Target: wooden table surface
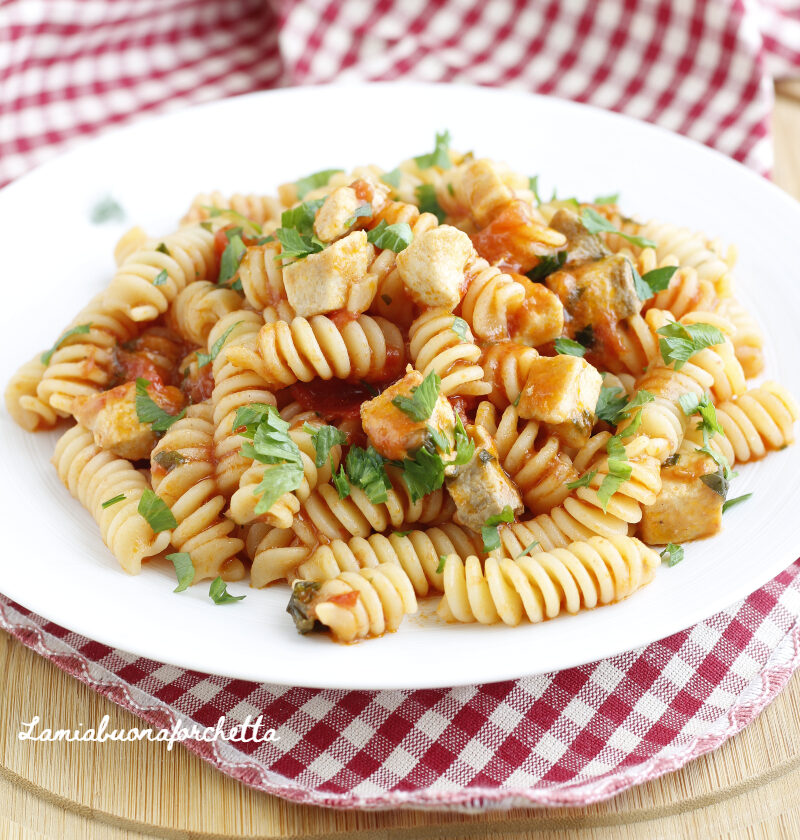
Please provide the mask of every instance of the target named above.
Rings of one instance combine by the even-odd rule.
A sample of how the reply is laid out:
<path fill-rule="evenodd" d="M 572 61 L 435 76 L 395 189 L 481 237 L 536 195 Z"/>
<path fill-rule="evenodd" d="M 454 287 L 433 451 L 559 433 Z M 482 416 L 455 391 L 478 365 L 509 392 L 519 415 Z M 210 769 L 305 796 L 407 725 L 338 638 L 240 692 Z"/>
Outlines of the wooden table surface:
<path fill-rule="evenodd" d="M 61 728 L 96 722 L 108 713 L 112 729 L 136 726 L 139 720 L 67 675 L 0 632 L 0 838 L 74 838 L 124 840 L 147 837 L 347 838 L 521 838 L 589 840 L 630 840 L 666 838 L 800 838 L 800 678 L 796 674 L 782 695 L 749 727 L 718 750 L 675 773 L 626 792 L 611 801 L 587 808 L 521 810 L 471 816 L 416 812 L 346 813 L 290 804 L 232 781 L 180 746 L 169 752 L 162 743 L 104 744 L 30 743 L 17 740 L 20 724 L 37 714 Z M 776 182 L 800 198 L 800 82 L 782 84 L 775 111 Z"/>

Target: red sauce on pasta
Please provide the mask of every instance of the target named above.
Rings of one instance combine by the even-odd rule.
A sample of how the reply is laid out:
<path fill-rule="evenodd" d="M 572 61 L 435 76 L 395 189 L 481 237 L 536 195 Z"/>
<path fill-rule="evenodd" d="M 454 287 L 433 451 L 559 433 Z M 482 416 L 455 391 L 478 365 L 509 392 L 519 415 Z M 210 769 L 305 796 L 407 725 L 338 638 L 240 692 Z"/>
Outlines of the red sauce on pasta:
<path fill-rule="evenodd" d="M 334 595 L 326 599 L 325 603 L 331 603 L 346 609 L 352 609 L 358 601 L 359 592 L 352 590 L 349 592 Z"/>
<path fill-rule="evenodd" d="M 187 376 L 182 379 L 180 387 L 191 403 L 196 404 L 204 401 L 210 398 L 214 387 L 213 372 L 212 365 L 208 364 L 195 372 L 191 371 Z"/>
<path fill-rule="evenodd" d="M 335 422 L 348 419 L 356 419 L 360 417 L 360 408 L 362 403 L 375 397 L 376 390 L 365 383 L 339 380 L 327 380 L 315 379 L 308 383 L 297 382 L 288 389 L 291 395 L 305 410 L 316 411 L 328 422 Z"/>

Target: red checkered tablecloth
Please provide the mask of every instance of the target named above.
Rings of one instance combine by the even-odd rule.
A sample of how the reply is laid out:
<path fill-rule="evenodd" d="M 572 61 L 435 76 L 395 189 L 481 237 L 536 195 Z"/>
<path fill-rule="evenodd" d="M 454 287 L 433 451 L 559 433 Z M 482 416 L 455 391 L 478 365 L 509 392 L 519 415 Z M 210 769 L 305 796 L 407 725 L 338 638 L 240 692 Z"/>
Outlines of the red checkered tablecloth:
<path fill-rule="evenodd" d="M 765 174 L 771 167 L 769 124 L 773 77 L 800 73 L 800 3 L 783 0 L 484 0 L 5 0 L 0 3 L 0 185 L 62 149 L 115 125 L 191 104 L 269 87 L 353 79 L 454 81 L 515 87 L 587 102 L 659 123 L 720 149 Z M 186 742 L 188 747 L 236 779 L 290 800 L 345 808 L 444 807 L 587 804 L 679 767 L 738 732 L 779 692 L 800 662 L 800 561 L 750 597 L 687 631 L 630 653 L 566 671 L 497 684 L 419 691 L 328 691 L 246 682 L 187 671 L 114 650 L 65 630 L 0 596 L 0 627 L 155 727 L 214 726 L 223 714 L 229 724 L 260 716 L 279 738 L 274 743 Z"/>

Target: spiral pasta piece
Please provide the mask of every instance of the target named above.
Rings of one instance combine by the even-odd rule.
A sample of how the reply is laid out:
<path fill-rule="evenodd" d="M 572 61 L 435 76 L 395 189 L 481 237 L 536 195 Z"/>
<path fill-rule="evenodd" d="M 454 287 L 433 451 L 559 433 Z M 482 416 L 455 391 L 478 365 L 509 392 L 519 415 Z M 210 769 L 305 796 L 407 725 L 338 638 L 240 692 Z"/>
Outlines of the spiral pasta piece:
<path fill-rule="evenodd" d="M 43 373 L 36 392 L 38 400 L 61 416 L 70 416 L 73 401 L 76 396 L 89 396 L 110 387 L 113 377 L 114 347 L 133 338 L 136 332 L 136 325 L 126 316 L 109 308 L 109 302 L 103 293 L 93 298 L 87 306 L 76 316 L 62 335 L 61 342 L 52 355 Z M 80 332 L 64 337 L 69 330 L 89 325 L 88 332 Z"/>
<path fill-rule="evenodd" d="M 231 327 L 231 333 L 213 363 L 214 388 L 212 394 L 214 433 L 214 450 L 216 466 L 216 477 L 219 490 L 228 498 L 238 487 L 241 476 L 253 463 L 241 455 L 240 450 L 245 440 L 234 431 L 234 422 L 237 409 L 252 403 L 260 403 L 274 406 L 276 401 L 266 382 L 255 372 L 241 370 L 230 363 L 227 356 L 232 348 L 253 346 L 263 321 L 257 313 L 247 310 L 237 310 L 220 319 L 210 332 L 208 338 L 209 349 Z"/>
<path fill-rule="evenodd" d="M 218 320 L 231 312 L 242 309 L 242 298 L 236 291 L 222 287 L 207 281 L 199 281 L 190 284 L 178 294 L 169 310 L 168 321 L 178 334 L 191 344 L 206 346 L 209 332 Z"/>
<path fill-rule="evenodd" d="M 355 572 L 343 572 L 334 579 L 323 582 L 314 596 L 310 614 L 330 631 L 338 641 L 349 642 L 368 637 L 376 637 L 397 629 L 405 615 L 416 613 L 417 603 L 411 581 L 400 566 L 389 563 L 377 568 L 365 568 Z"/>
<path fill-rule="evenodd" d="M 579 611 L 621 600 L 651 581 L 660 562 L 659 555 L 635 538 L 620 535 L 607 538 L 598 537 L 572 542 L 568 546 L 515 559 L 488 557 L 482 569 L 478 557 L 472 556 L 463 561 L 453 554 L 446 559 L 444 571 L 444 593 L 438 612 L 444 619 L 462 622 L 499 623 L 516 627 L 525 616 L 532 624 L 553 618 L 562 613 L 575 614 Z"/>
<path fill-rule="evenodd" d="M 401 566 L 411 581 L 417 596 L 423 597 L 432 591 L 442 592 L 442 576 L 438 569 L 441 556 L 455 555 L 463 559 L 480 551 L 479 540 L 473 532 L 454 523 L 444 523 L 424 530 L 412 530 L 406 534 L 394 533 L 388 535 L 372 534 L 368 538 L 354 537 L 346 541 L 337 539 L 316 548 L 296 569 L 297 576 L 302 580 L 321 581 L 334 578 L 342 572 L 358 571 L 363 568 L 374 568 L 386 563 L 393 563 Z"/>
<path fill-rule="evenodd" d="M 312 548 L 300 542 L 292 529 L 273 528 L 262 522 L 253 522 L 245 528 L 247 552 L 252 561 L 250 576 L 251 587 L 262 588 L 276 581 L 290 581 L 294 579 L 296 569 L 310 554 Z"/>
<path fill-rule="evenodd" d="M 484 380 L 490 385 L 489 400 L 500 409 L 517 401 L 525 385 L 530 371 L 532 360 L 538 358 L 539 353 L 533 348 L 510 341 L 501 341 L 484 348 L 481 358 Z"/>
<path fill-rule="evenodd" d="M 154 533 L 147 521 L 138 512 L 138 505 L 144 492 L 148 487 L 147 479 L 129 462 L 97 447 L 91 432 L 79 424 L 71 428 L 59 439 L 52 459 L 60 478 L 70 492 L 92 515 L 99 526 L 103 541 L 126 572 L 133 574 L 139 573 L 143 559 L 159 553 L 168 547 L 171 535 L 169 531 Z M 123 500 L 103 509 L 102 503 L 119 495 L 125 495 Z"/>
<path fill-rule="evenodd" d="M 299 447 L 303 468 L 303 477 L 300 485 L 296 490 L 283 494 L 264 514 L 256 514 L 255 509 L 259 498 L 255 490 L 267 472 L 275 466 L 255 461 L 241 476 L 238 489 L 234 493 L 231 499 L 229 515 L 237 524 L 246 524 L 259 518 L 273 527 L 281 529 L 290 529 L 294 516 L 300 511 L 300 503 L 306 499 L 318 484 L 330 482 L 332 463 L 334 471 L 338 466 L 341 455 L 341 447 L 337 445 L 331 448 L 330 455 L 322 467 L 317 468 L 315 464 L 316 451 L 310 434 L 301 428 L 294 428 L 289 431 L 289 436 Z"/>
<path fill-rule="evenodd" d="M 716 435 L 711 440 L 711 445 L 725 456 L 730 464 L 747 462 L 763 458 L 771 451 L 780 450 L 794 441 L 794 424 L 800 415 L 800 408 L 792 396 L 784 387 L 773 381 L 768 381 L 755 388 L 750 389 L 734 400 L 716 405 L 717 418 L 724 431 L 724 436 Z M 702 434 L 695 429 L 689 429 L 685 437 L 697 446 L 703 446 Z"/>
<path fill-rule="evenodd" d="M 577 488 L 548 514 L 541 514 L 531 519 L 499 527 L 501 547 L 496 553 L 515 557 L 535 543 L 533 552 L 563 547 L 576 540 L 584 540 L 596 535 L 608 538 L 627 535 L 630 527 L 642 519 L 642 505 L 653 504 L 661 488 L 660 466 L 659 459 L 650 453 L 661 449 L 643 434 L 625 445 L 627 460 L 632 469 L 630 477 L 622 483 L 612 496 L 604 510 L 598 491 L 609 470 L 608 459 L 605 453 L 605 444 L 611 435 L 599 432 L 575 457 L 574 465 L 583 472 L 597 470 L 588 486 Z"/>
<path fill-rule="evenodd" d="M 246 301 L 257 311 L 283 303 L 291 312 L 291 318 L 295 315 L 288 303 L 283 278 L 283 270 L 280 259 L 276 259 L 280 253 L 280 245 L 276 241 L 260 245 L 248 247 L 239 267 L 238 274 Z"/>
<path fill-rule="evenodd" d="M 526 291 L 523 284 L 481 258 L 474 258 L 467 266 L 468 287 L 461 304 L 463 317 L 477 337 L 486 341 L 497 341 L 509 338 L 509 319 L 525 300 Z"/>
<path fill-rule="evenodd" d="M 494 439 L 501 465 L 517 487 L 526 506 L 535 514 L 545 513 L 563 502 L 570 492 L 567 483 L 578 479 L 579 475 L 568 455 L 561 450 L 561 444 L 555 436 L 549 436 L 537 450 L 536 445 L 540 424 L 534 420 L 522 420 L 522 429 L 518 428 L 520 420 L 518 410 L 513 406 L 507 406 L 498 423 L 494 407 L 488 402 L 482 402 L 478 407 L 475 423 L 486 429 Z"/>
<path fill-rule="evenodd" d="M 153 320 L 164 313 L 177 296 L 189 283 L 215 276 L 217 271 L 217 258 L 214 246 L 214 234 L 198 225 L 183 228 L 167 236 L 156 247 L 150 242 L 134 252 L 120 265 L 105 294 L 105 303 L 110 310 L 122 312 L 133 321 L 138 322 Z"/>
<path fill-rule="evenodd" d="M 306 544 L 315 545 L 321 539 L 346 539 L 351 536 L 367 537 L 373 532 L 383 532 L 390 528 L 399 529 L 405 524 L 430 523 L 445 520 L 453 515 L 454 506 L 447 492 L 441 487 L 412 504 L 404 483 L 393 468 L 386 468 L 393 487 L 387 491 L 387 502 L 372 503 L 364 491 L 357 487 L 351 487 L 349 496 L 342 500 L 333 485 L 321 484 L 301 504 L 301 514 L 292 525 L 298 535 Z"/>
<path fill-rule="evenodd" d="M 363 379 L 367 381 L 379 381 L 401 371 L 405 355 L 404 342 L 399 329 L 384 318 L 362 315 L 343 321 L 322 315 L 316 315 L 309 318 L 297 317 L 290 322 L 280 321 L 266 324 L 260 329 L 255 347 L 230 346 L 226 356 L 240 369 L 254 371 L 272 387 L 282 388 L 300 381 L 308 382 L 317 377 L 324 379 Z"/>
<path fill-rule="evenodd" d="M 231 210 L 260 225 L 280 221 L 281 213 L 285 209 L 279 200 L 271 196 L 255 194 L 241 194 L 237 193 L 227 196 L 217 190 L 207 194 L 198 194 L 192 201 L 188 211 L 181 220 L 182 225 L 193 224 L 211 218 L 211 211 L 207 208 L 217 208 L 221 210 Z"/>
<path fill-rule="evenodd" d="M 729 296 L 719 300 L 714 310 L 732 324 L 735 330 L 731 339 L 733 344 L 736 357 L 740 363 L 747 378 L 755 377 L 764 370 L 763 335 L 753 316 L 735 297 Z"/>
<path fill-rule="evenodd" d="M 480 396 L 489 393 L 490 385 L 483 381 L 483 370 L 480 365 L 481 351 L 476 345 L 469 329 L 464 330 L 463 338 L 456 330 L 457 317 L 443 308 L 428 309 L 414 321 L 409 330 L 409 351 L 414 365 L 425 377 L 435 370 L 441 380 L 440 393 L 446 396 Z"/>
<path fill-rule="evenodd" d="M 38 353 L 34 358 L 24 364 L 14 373 L 5 390 L 5 403 L 8 412 L 17 424 L 27 431 L 32 432 L 52 428 L 58 422 L 59 416 L 50 406 L 38 397 L 37 390 L 46 369 Z"/>
<path fill-rule="evenodd" d="M 189 407 L 186 416 L 172 425 L 151 452 L 151 472 L 153 489 L 170 508 L 178 524 L 172 533 L 171 541 L 176 551 L 189 553 L 195 570 L 194 582 L 219 576 L 228 581 L 239 580 L 245 576 L 244 566 L 237 556 L 243 547 L 243 540 L 230 535 L 236 525 L 221 515 L 227 501 L 218 491 L 214 474 L 212 406 L 206 402 Z"/>

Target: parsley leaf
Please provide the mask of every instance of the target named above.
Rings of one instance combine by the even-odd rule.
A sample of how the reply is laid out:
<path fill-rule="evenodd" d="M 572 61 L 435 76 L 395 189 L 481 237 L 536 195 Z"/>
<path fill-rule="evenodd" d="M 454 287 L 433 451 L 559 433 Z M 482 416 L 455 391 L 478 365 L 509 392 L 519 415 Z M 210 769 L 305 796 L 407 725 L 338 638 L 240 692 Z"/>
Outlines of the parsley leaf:
<path fill-rule="evenodd" d="M 313 234 L 313 226 L 317 212 L 324 202 L 324 199 L 317 199 L 304 202 L 293 208 L 283 211 L 281 218 L 281 229 L 295 229 L 299 234 L 308 235 Z M 364 205 L 370 208 L 371 215 L 371 209 L 370 205 Z"/>
<path fill-rule="evenodd" d="M 178 592 L 184 591 L 194 582 L 195 570 L 190 554 L 186 552 L 178 552 L 166 555 L 166 559 L 171 561 L 175 569 L 178 585 L 173 591 Z"/>
<path fill-rule="evenodd" d="M 566 487 L 571 490 L 582 487 L 586 487 L 590 486 L 591 482 L 596 475 L 598 471 L 595 469 L 576 480 L 566 483 Z"/>
<path fill-rule="evenodd" d="M 392 399 L 392 404 L 416 422 L 422 422 L 431 417 L 438 398 L 441 380 L 436 372 L 432 371 L 423 381 L 420 385 L 411 388 L 411 397 L 400 395 Z"/>
<path fill-rule="evenodd" d="M 449 169 L 452 165 L 449 154 L 449 146 L 451 138 L 449 133 L 446 129 L 442 134 L 436 133 L 434 151 L 431 153 L 414 157 L 414 160 L 420 169 L 427 169 L 435 166 L 441 169 Z"/>
<path fill-rule="evenodd" d="M 106 196 L 97 202 L 92 208 L 90 212 L 90 222 L 95 225 L 103 224 L 107 222 L 116 222 L 125 220 L 125 212 L 119 203 L 110 196 Z"/>
<path fill-rule="evenodd" d="M 656 243 L 653 241 L 644 237 L 624 233 L 620 231 L 602 215 L 592 208 L 584 207 L 581 216 L 581 221 L 586 229 L 591 234 L 596 234 L 601 232 L 605 232 L 617 234 L 638 247 L 656 247 Z"/>
<path fill-rule="evenodd" d="M 177 466 L 184 464 L 188 460 L 180 452 L 172 450 L 163 450 L 156 453 L 152 456 L 152 460 L 168 473 Z"/>
<path fill-rule="evenodd" d="M 238 227 L 225 231 L 225 236 L 229 240 L 221 256 L 219 274 L 217 282 L 219 285 L 228 283 L 237 273 L 241 262 L 247 250 L 241 238 L 242 228 Z"/>
<path fill-rule="evenodd" d="M 613 204 L 617 204 L 619 199 L 619 192 L 604 196 L 599 196 L 594 199 L 592 203 L 597 206 L 604 205 Z"/>
<path fill-rule="evenodd" d="M 617 387 L 602 387 L 600 392 L 595 410 L 596 418 L 616 426 L 619 422 L 618 418 L 620 413 L 627 405 L 627 399 L 623 390 Z"/>
<path fill-rule="evenodd" d="M 102 509 L 106 509 L 126 499 L 125 494 L 120 494 L 103 502 L 101 506 Z"/>
<path fill-rule="evenodd" d="M 216 359 L 225 343 L 236 326 L 243 322 L 239 321 L 228 327 L 222 335 L 213 344 L 211 350 L 208 354 L 200 352 L 197 353 L 198 368 L 202 368 Z"/>
<path fill-rule="evenodd" d="M 333 175 L 344 171 L 341 169 L 329 169 L 313 173 L 297 180 L 295 186 L 299 200 L 302 199 L 308 193 L 321 187 L 327 186 Z"/>
<path fill-rule="evenodd" d="M 372 217 L 374 213 L 371 203 L 365 203 L 356 208 L 353 214 L 344 224 L 348 227 L 354 225 L 358 218 L 365 218 Z"/>
<path fill-rule="evenodd" d="M 525 556 L 529 554 L 535 546 L 539 544 L 539 540 L 534 540 L 517 555 L 514 559 L 518 560 Z"/>
<path fill-rule="evenodd" d="M 333 446 L 345 444 L 347 440 L 347 435 L 335 426 L 328 425 L 318 426 L 313 426 L 305 422 L 302 429 L 311 436 L 313 444 L 315 448 L 315 464 L 317 468 L 321 468 L 328 459 Z"/>
<path fill-rule="evenodd" d="M 529 188 L 533 194 L 536 201 L 538 205 L 543 204 L 538 191 L 538 182 L 539 176 L 537 175 L 535 176 L 530 176 L 528 180 L 529 182 Z"/>
<path fill-rule="evenodd" d="M 348 453 L 346 461 L 346 474 L 350 484 L 364 491 L 370 501 L 374 504 L 385 503 L 388 499 L 387 490 L 392 489 L 391 483 L 387 474 L 382 456 L 370 445 L 367 450 L 357 446 L 352 446 Z"/>
<path fill-rule="evenodd" d="M 156 251 L 164 254 L 171 257 L 171 254 L 168 248 L 164 242 L 162 242 L 156 247 Z"/>
<path fill-rule="evenodd" d="M 185 407 L 178 415 L 171 415 L 154 402 L 147 392 L 147 388 L 151 383 L 145 379 L 140 377 L 136 379 L 135 392 L 135 405 L 137 416 L 140 422 L 150 424 L 153 431 L 158 432 L 164 432 L 187 413 Z"/>
<path fill-rule="evenodd" d="M 579 357 L 583 357 L 588 349 L 578 342 L 568 338 L 557 338 L 554 342 L 555 349 L 558 354 L 569 355 Z"/>
<path fill-rule="evenodd" d="M 350 494 L 350 485 L 345 472 L 344 466 L 340 464 L 339 472 L 332 475 L 332 481 L 336 489 L 340 499 L 346 499 Z"/>
<path fill-rule="evenodd" d="M 226 216 L 239 223 L 243 226 L 249 226 L 255 232 L 260 235 L 262 234 L 262 229 L 261 225 L 245 216 L 232 208 L 222 208 L 214 206 L 202 205 L 203 209 L 207 210 L 211 218 Z"/>
<path fill-rule="evenodd" d="M 400 181 L 402 176 L 402 172 L 399 167 L 384 173 L 380 176 L 380 180 L 396 189 L 399 187 Z"/>
<path fill-rule="evenodd" d="M 684 551 L 683 546 L 669 542 L 660 554 L 661 559 L 666 562 L 668 567 L 673 567 L 684 559 Z"/>
<path fill-rule="evenodd" d="M 258 425 L 271 408 L 268 404 L 260 403 L 251 403 L 237 408 L 233 423 L 232 431 L 252 440 Z"/>
<path fill-rule="evenodd" d="M 169 278 L 166 270 L 162 269 L 154 279 L 153 278 L 152 285 L 155 286 L 160 286 L 165 284 Z"/>
<path fill-rule="evenodd" d="M 628 461 L 627 453 L 621 440 L 617 435 L 609 439 L 606 446 L 608 457 L 607 461 L 608 467 L 608 472 L 603 479 L 597 493 L 604 512 L 606 512 L 609 501 L 625 481 L 629 479 L 632 472 L 632 465 Z"/>
<path fill-rule="evenodd" d="M 466 432 L 460 415 L 456 413 L 456 423 L 454 432 L 456 447 L 456 457 L 452 464 L 459 466 L 467 463 L 472 459 L 475 449 L 475 443 Z"/>
<path fill-rule="evenodd" d="M 415 193 L 421 214 L 427 212 L 436 216 L 440 224 L 444 222 L 446 214 L 439 204 L 436 195 L 434 186 L 430 184 L 420 184 L 415 189 Z"/>
<path fill-rule="evenodd" d="M 439 555 L 439 561 L 436 570 L 436 574 L 442 574 L 444 571 L 446 565 L 447 555 Z"/>
<path fill-rule="evenodd" d="M 177 528 L 177 521 L 167 504 L 152 489 L 148 488 L 143 491 L 137 508 L 138 512 L 148 523 L 155 534 L 163 531 Z"/>
<path fill-rule="evenodd" d="M 402 463 L 403 467 L 403 479 L 409 492 L 412 503 L 415 503 L 428 494 L 440 488 L 444 482 L 444 463 L 440 455 L 426 446 L 422 446 L 414 455 L 413 458 L 405 458 Z"/>
<path fill-rule="evenodd" d="M 730 484 L 729 477 L 729 467 L 725 464 L 718 464 L 718 469 L 714 472 L 700 476 L 700 480 L 716 493 L 724 499 L 726 499 Z M 717 460 L 711 449 L 707 447 L 703 447 L 699 451 Z"/>
<path fill-rule="evenodd" d="M 640 276 L 633 263 L 629 262 L 632 270 L 635 289 L 638 297 L 643 301 L 649 300 L 657 293 L 668 288 L 673 275 L 678 270 L 678 266 L 667 266 L 651 270 Z"/>
<path fill-rule="evenodd" d="M 483 548 L 487 553 L 501 547 L 501 542 L 499 532 L 498 525 L 502 523 L 509 523 L 514 521 L 514 515 L 510 506 L 506 505 L 500 514 L 491 516 L 486 521 L 482 529 Z"/>
<path fill-rule="evenodd" d="M 209 595 L 216 605 L 220 605 L 237 602 L 242 600 L 247 596 L 234 596 L 227 592 L 226 585 L 219 576 L 212 581 L 209 590 Z"/>
<path fill-rule="evenodd" d="M 287 265 L 286 261 L 293 261 L 305 258 L 311 254 L 321 252 L 324 248 L 324 244 L 314 236 L 302 235 L 292 228 L 277 228 L 275 234 L 281 245 L 281 251 L 275 258 Z"/>
<path fill-rule="evenodd" d="M 539 257 L 539 261 L 533 269 L 525 274 L 532 282 L 541 282 L 553 273 L 561 269 L 565 263 L 568 255 L 566 250 L 562 250 L 551 256 L 548 255 Z"/>
<path fill-rule="evenodd" d="M 450 327 L 453 332 L 459 337 L 461 341 L 468 341 L 469 326 L 463 318 L 459 317 L 455 317 Z"/>
<path fill-rule="evenodd" d="M 297 489 L 301 484 L 304 474 L 301 454 L 297 445 L 288 433 L 289 423 L 284 420 L 273 406 L 267 406 L 267 411 L 263 413 L 253 434 L 252 443 L 246 442 L 241 448 L 241 455 L 271 466 L 271 468 L 264 471 L 262 479 L 253 491 L 254 495 L 260 496 L 254 511 L 258 515 L 266 513 L 283 494 Z M 239 418 L 239 408 L 235 421 Z"/>
<path fill-rule="evenodd" d="M 367 240 L 378 248 L 391 250 L 396 253 L 403 251 L 411 242 L 413 238 L 413 234 L 410 226 L 404 222 L 387 225 L 385 219 L 367 233 Z"/>
<path fill-rule="evenodd" d="M 726 500 L 722 507 L 722 513 L 725 513 L 729 509 L 734 506 L 749 499 L 753 494 L 751 493 L 747 493 L 735 498 Z"/>
<path fill-rule="evenodd" d="M 724 430 L 717 418 L 715 407 L 709 396 L 705 394 L 701 400 L 696 394 L 690 392 L 679 396 L 679 403 L 684 413 L 688 416 L 699 414 L 701 418 L 696 429 L 703 431 L 704 435 L 724 434 Z"/>
<path fill-rule="evenodd" d="M 673 322 L 658 329 L 657 333 L 663 337 L 658 340 L 663 362 L 668 365 L 674 363 L 675 370 L 680 370 L 689 359 L 702 349 L 724 343 L 726 336 L 716 327 L 703 323 L 698 323 L 685 325 L 677 322 Z"/>
<path fill-rule="evenodd" d="M 85 334 L 89 333 L 92 323 L 79 325 L 68 330 L 61 335 L 50 349 L 42 353 L 40 357 L 42 364 L 48 365 L 55 351 L 70 337 L 74 335 Z"/>

